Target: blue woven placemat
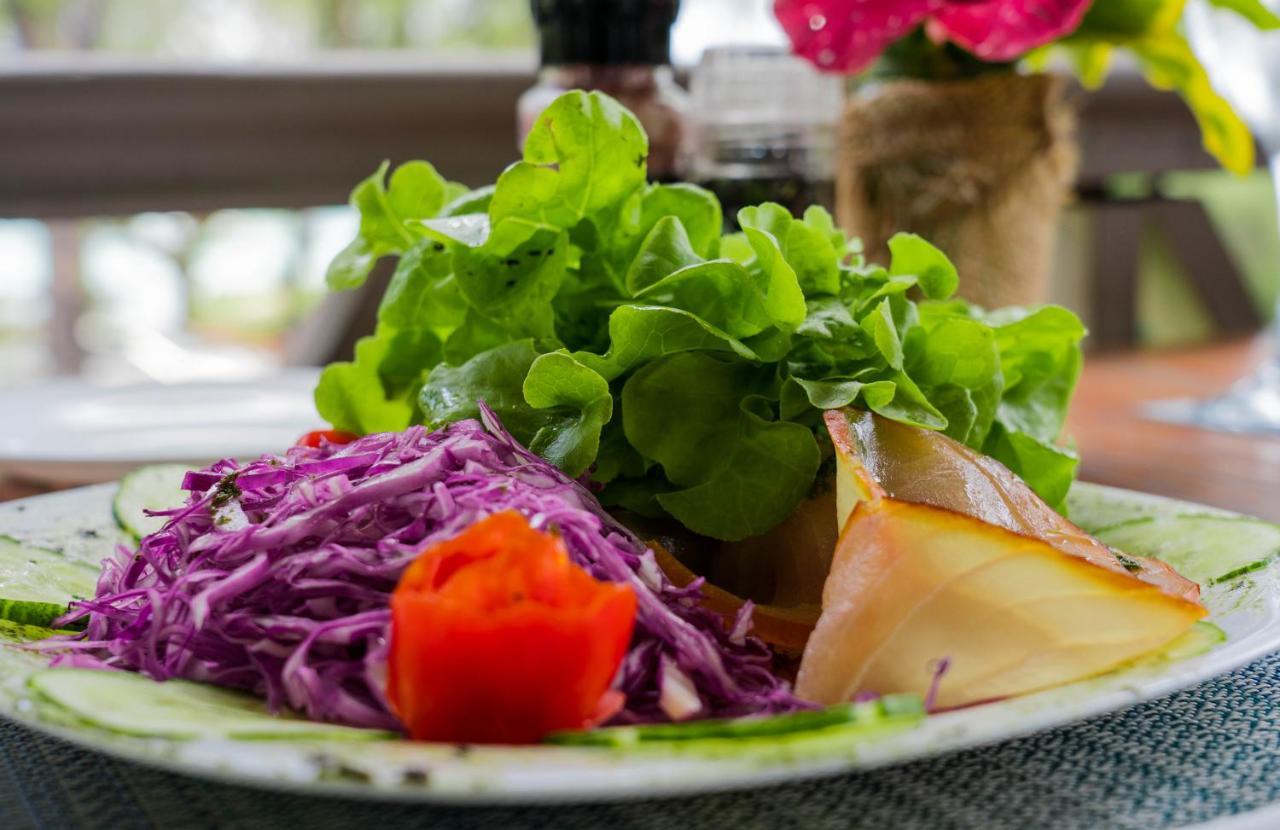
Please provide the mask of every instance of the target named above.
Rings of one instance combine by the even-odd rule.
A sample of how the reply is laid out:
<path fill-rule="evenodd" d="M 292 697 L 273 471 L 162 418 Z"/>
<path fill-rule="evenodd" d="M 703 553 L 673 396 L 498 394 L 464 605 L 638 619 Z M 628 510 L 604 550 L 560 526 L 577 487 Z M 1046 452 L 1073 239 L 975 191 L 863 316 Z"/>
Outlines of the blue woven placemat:
<path fill-rule="evenodd" d="M 216 784 L 119 762 L 39 736 L 10 723 L 0 723 L 0 828 L 263 828 L 463 828 L 470 830 L 681 828 L 841 828 L 983 828 L 987 830 L 1038 828 L 1154 828 L 1182 826 L 1255 809 L 1280 799 L 1280 655 L 1273 655 L 1236 672 L 1165 699 L 1023 739 L 868 773 L 737 793 L 641 802 L 549 808 L 444 808 L 305 797 Z"/>

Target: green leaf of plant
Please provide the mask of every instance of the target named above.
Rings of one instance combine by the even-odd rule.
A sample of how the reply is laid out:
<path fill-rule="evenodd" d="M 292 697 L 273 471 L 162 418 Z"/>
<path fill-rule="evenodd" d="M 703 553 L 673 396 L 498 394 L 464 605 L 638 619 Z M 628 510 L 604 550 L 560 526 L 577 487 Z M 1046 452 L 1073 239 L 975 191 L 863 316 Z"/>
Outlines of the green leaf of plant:
<path fill-rule="evenodd" d="M 596 459 L 600 443 L 601 430 L 612 417 L 613 400 L 608 383 L 601 375 L 561 351 L 538 356 L 532 364 L 523 385 L 523 393 L 528 404 L 537 410 L 552 410 L 559 416 L 557 420 L 542 427 L 534 436 L 530 448 L 574 477 L 581 475 Z"/>
<path fill-rule="evenodd" d="M 1260 0 L 1208 0 L 1212 5 L 1235 12 L 1262 30 L 1271 30 L 1280 29 L 1280 18 Z"/>
<path fill-rule="evenodd" d="M 766 421 L 745 410 L 730 427 L 736 431 L 729 447 L 733 454 L 706 480 L 687 489 L 656 495 L 657 502 L 692 531 L 715 538 L 733 541 L 764 533 L 786 518 L 810 492 L 820 463 L 820 452 L 812 430 L 795 423 Z"/>
<path fill-rule="evenodd" d="M 724 421 L 736 419 L 744 398 L 766 391 L 770 383 L 767 372 L 730 356 L 719 356 L 697 352 L 683 352 L 662 357 L 646 364 L 627 380 L 622 392 L 623 425 L 628 440 L 641 454 L 662 464 L 669 480 L 678 485 L 687 486 L 703 480 L 707 472 L 707 462 L 716 454 L 712 446 L 723 439 Z"/>
<path fill-rule="evenodd" d="M 943 252 L 917 235 L 900 232 L 891 237 L 888 244 L 891 255 L 890 277 L 915 276 L 926 298 L 942 300 L 950 298 L 958 288 L 959 278 L 956 268 Z"/>
<path fill-rule="evenodd" d="M 1215 91 L 1205 70 L 1182 35 L 1175 31 L 1149 37 L 1131 46 L 1148 81 L 1158 88 L 1176 91 L 1188 105 L 1200 126 L 1205 149 L 1230 171 L 1243 175 L 1252 170 L 1255 160 L 1254 140 L 1247 126 L 1226 100 Z"/>
<path fill-rule="evenodd" d="M 598 214 L 610 214 L 645 184 L 648 139 L 636 118 L 610 97 L 596 92 L 573 91 L 560 96 L 545 109 L 531 129 L 524 145 L 524 160 L 509 167 L 499 178 L 490 206 L 490 217 L 495 226 L 507 218 L 518 218 L 567 230 Z"/>
<path fill-rule="evenodd" d="M 947 317 L 936 323 L 920 341 L 921 347 L 911 360 L 908 373 L 919 383 L 928 387 L 950 384 L 974 390 L 992 382 L 1000 373 L 1001 359 L 994 332 L 989 326 L 969 318 Z"/>
<path fill-rule="evenodd" d="M 392 174 L 386 192 L 386 205 L 383 209 L 383 215 L 377 219 L 393 225 L 397 219 L 401 223 L 413 219 L 434 217 L 444 205 L 447 183 L 427 161 L 409 161 L 396 168 Z"/>
<path fill-rule="evenodd" d="M 446 182 L 426 161 L 407 162 L 396 169 L 384 187 L 390 162 L 384 162 L 376 172 L 356 186 L 349 201 L 361 213 L 358 235 L 335 259 L 325 275 L 329 286 L 333 290 L 351 289 L 362 284 L 378 259 L 387 255 L 402 253 L 412 246 L 418 237 L 406 223 L 412 220 L 434 217 L 443 205 Z"/>
<path fill-rule="evenodd" d="M 533 337 L 551 341 L 556 337 L 553 301 L 564 279 L 568 265 L 569 244 L 561 230 L 519 219 L 506 219 L 495 225 L 484 245 L 478 248 L 460 247 L 455 251 L 453 261 L 457 282 L 462 294 L 475 310 L 502 327 L 511 338 Z"/>
<path fill-rule="evenodd" d="M 447 245 L 458 243 L 473 248 L 482 246 L 488 239 L 491 229 L 488 217 L 482 213 L 471 213 L 455 216 L 444 216 L 432 219 L 422 219 L 408 224 L 411 229 L 422 232 L 432 239 Z"/>
<path fill-rule="evenodd" d="M 747 359 L 758 359 L 759 355 L 740 341 L 689 312 L 674 308 L 628 304 L 615 310 L 609 320 L 610 347 L 604 356 L 583 351 L 574 353 L 575 359 L 612 381 L 639 364 L 670 354 L 689 351 L 731 351 Z"/>
<path fill-rule="evenodd" d="M 701 258 L 712 259 L 718 257 L 723 221 L 721 206 L 713 193 L 694 185 L 682 184 L 659 184 L 649 187 L 642 197 L 640 223 L 641 228 L 651 228 L 667 216 L 678 219 L 686 233 L 692 250 Z"/>
<path fill-rule="evenodd" d="M 1054 305 L 1033 309 L 1007 309 L 984 315 L 985 321 L 993 327 L 1000 356 L 1005 387 L 993 421 L 979 449 L 999 460 L 1020 476 L 1050 505 L 1061 506 L 1079 461 L 1073 452 L 1055 444 L 1062 433 L 1068 403 L 1079 375 L 1082 359 L 1079 344 L 1086 331 L 1073 313 Z"/>
<path fill-rule="evenodd" d="M 755 252 L 744 233 L 738 232 L 722 236 L 720 243 L 720 252 L 723 257 L 731 259 L 746 266 L 755 260 Z"/>
<path fill-rule="evenodd" d="M 892 368 L 899 370 L 903 369 L 904 350 L 896 328 L 890 300 L 885 297 L 861 322 L 861 326 L 870 336 L 883 357 Z"/>
<path fill-rule="evenodd" d="M 442 243 L 433 239 L 423 239 L 402 255 L 379 307 L 379 323 L 393 329 L 429 328 L 441 337 L 446 337 L 465 320 L 467 304 L 453 275 L 452 252 Z"/>
<path fill-rule="evenodd" d="M 947 384 L 931 390 L 929 398 L 932 405 L 936 407 L 946 420 L 945 434 L 962 443 L 969 444 L 976 429 L 981 412 L 979 404 L 971 390 L 960 386 Z"/>
<path fill-rule="evenodd" d="M 763 532 L 788 515 L 811 488 L 821 458 L 812 430 L 798 424 L 764 419 L 750 402 L 773 385 L 768 371 L 737 360 L 722 359 L 701 353 L 679 353 L 651 362 L 634 374 L 622 388 L 623 424 L 627 439 L 640 453 L 661 463 L 668 480 L 684 489 L 656 496 L 658 503 L 692 530 L 721 539 L 740 539 Z"/>
<path fill-rule="evenodd" d="M 1214 91 L 1204 70 L 1178 28 L 1187 0 L 1107 0 L 1093 4 L 1075 33 L 1061 42 L 1077 60 L 1085 59 L 1085 80 L 1096 86 L 1105 68 L 1099 58 L 1108 58 L 1111 48 L 1125 48 L 1133 53 L 1150 83 L 1158 88 L 1175 91 L 1187 102 L 1201 128 L 1206 149 L 1229 170 L 1240 173 L 1253 168 L 1254 146 L 1246 126 L 1226 101 Z M 1257 0 L 1209 0 L 1216 5 L 1233 10 L 1260 28 L 1273 29 L 1280 25 L 1280 19 Z"/>
<path fill-rule="evenodd" d="M 872 397 L 864 394 L 868 408 L 877 413 L 890 419 L 932 430 L 945 430 L 948 425 L 946 418 L 910 377 L 901 372 L 896 372 L 889 378 L 892 382 L 894 394 L 890 400 L 884 402 L 879 395 Z"/>
<path fill-rule="evenodd" d="M 434 429 L 459 420 L 480 417 L 479 402 L 483 401 L 496 413 L 513 436 L 528 446 L 540 430 L 555 418 L 555 413 L 536 409 L 525 398 L 524 385 L 530 369 L 539 354 L 531 339 L 509 342 L 478 354 L 460 366 L 438 365 L 431 372 L 422 388 L 419 403 L 426 424 Z"/>
<path fill-rule="evenodd" d="M 1084 327 L 1073 313 L 1058 306 L 1044 306 L 1033 310 L 1010 309 L 988 315 L 987 320 L 993 327 L 1000 358 L 1005 388 L 999 411 L 999 420 L 1009 429 L 1026 433 L 1044 442 L 1052 442 L 1061 435 L 1069 402 L 1079 375 L 1082 363 L 1080 343 L 1085 333 Z"/>
<path fill-rule="evenodd" d="M 487 214 L 495 188 L 494 184 L 459 193 L 448 200 L 438 214 L 442 217 L 450 217 L 471 214 Z"/>
<path fill-rule="evenodd" d="M 656 222 L 641 245 L 625 276 L 625 284 L 628 291 L 635 295 L 679 269 L 706 261 L 694 249 L 683 223 L 675 216 L 666 216 Z"/>
<path fill-rule="evenodd" d="M 1104 84 L 1114 58 L 1114 47 L 1107 43 L 1090 43 L 1065 47 L 1081 82 L 1087 89 L 1094 90 L 1098 89 Z"/>
<path fill-rule="evenodd" d="M 322 372 L 315 394 L 316 410 L 336 429 L 361 434 L 403 430 L 416 419 L 415 396 L 427 369 L 440 360 L 440 341 L 429 330 L 415 329 L 397 332 L 382 329 L 356 343 L 354 361 L 333 363 Z"/>
<path fill-rule="evenodd" d="M 1094 2 L 1083 18 L 1081 24 L 1073 34 L 1064 39 L 1065 44 L 1100 41 L 1117 45 L 1125 45 L 1134 40 L 1142 38 L 1153 32 L 1173 30 L 1181 16 L 1187 0 L 1105 0 L 1101 2 Z"/>
<path fill-rule="evenodd" d="M 769 233 L 747 226 L 743 231 L 755 254 L 754 266 L 747 265 L 764 296 L 766 310 L 772 320 L 779 328 L 794 329 L 804 320 L 806 313 L 805 299 L 794 270 L 784 257 L 775 237 Z"/>
<path fill-rule="evenodd" d="M 468 307 L 462 324 L 449 335 L 444 344 L 443 361 L 452 366 L 459 366 L 481 353 L 505 344 L 511 342 L 505 329 L 488 319 L 471 307 Z"/>
<path fill-rule="evenodd" d="M 730 260 L 713 260 L 685 267 L 672 273 L 641 291 L 636 296 L 637 302 L 676 308 L 687 311 L 734 338 L 747 338 L 759 334 L 771 325 L 765 301 L 752 277 L 744 267 Z"/>
<path fill-rule="evenodd" d="M 746 234 L 746 238 L 763 265 L 767 260 L 758 250 L 759 240 L 753 241 L 751 231 L 757 231 L 772 237 L 787 264 L 794 273 L 802 293 L 806 296 L 838 293 L 840 288 L 839 259 L 835 242 L 840 241 L 842 247 L 843 236 L 836 231 L 829 215 L 820 207 L 808 209 L 804 220 L 795 220 L 786 208 L 776 203 L 766 203 L 758 206 L 744 208 L 739 211 L 738 221 Z"/>
<path fill-rule="evenodd" d="M 871 409 L 881 408 L 890 404 L 897 389 L 892 381 L 882 380 L 866 380 L 830 378 L 821 380 L 809 380 L 801 378 L 793 379 L 805 393 L 810 405 L 822 410 L 835 409 L 851 406 L 860 401 Z"/>
<path fill-rule="evenodd" d="M 793 221 L 787 233 L 784 255 L 795 271 L 800 287 L 807 297 L 837 294 L 841 288 L 837 253 L 826 233 L 801 221 Z"/>
<path fill-rule="evenodd" d="M 995 458 L 1020 475 L 1046 503 L 1061 511 L 1064 505 L 1079 462 L 1077 455 L 1070 450 L 1042 440 L 1023 432 L 1011 431 L 1002 425 L 997 424 L 983 449 L 985 453 Z"/>

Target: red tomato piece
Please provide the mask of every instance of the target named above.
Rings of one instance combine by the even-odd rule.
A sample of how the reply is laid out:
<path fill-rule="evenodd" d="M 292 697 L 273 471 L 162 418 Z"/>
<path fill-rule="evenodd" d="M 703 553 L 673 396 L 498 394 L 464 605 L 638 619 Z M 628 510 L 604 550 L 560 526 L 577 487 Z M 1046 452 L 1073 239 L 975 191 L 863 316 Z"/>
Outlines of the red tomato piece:
<path fill-rule="evenodd" d="M 630 585 L 599 581 L 571 562 L 562 542 L 553 535 L 534 530 L 520 514 L 508 511 L 488 517 L 454 538 L 425 551 L 406 571 L 393 595 L 388 699 L 413 739 L 461 743 L 532 743 L 555 731 L 590 727 L 621 707 L 618 693 L 608 691 L 629 645 L 636 615 L 636 596 Z"/>
<path fill-rule="evenodd" d="M 336 430 L 316 430 L 305 434 L 298 439 L 295 445 L 304 447 L 317 448 L 325 441 L 332 444 L 346 444 L 356 440 L 359 436 L 347 432 Z"/>

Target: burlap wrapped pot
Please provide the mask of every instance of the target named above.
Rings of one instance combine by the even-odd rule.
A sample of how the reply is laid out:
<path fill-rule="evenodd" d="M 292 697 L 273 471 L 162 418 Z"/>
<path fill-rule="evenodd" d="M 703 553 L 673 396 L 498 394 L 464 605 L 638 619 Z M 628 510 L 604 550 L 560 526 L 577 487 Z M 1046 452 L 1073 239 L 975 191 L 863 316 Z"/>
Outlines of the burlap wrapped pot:
<path fill-rule="evenodd" d="M 1064 98 L 1065 82 L 1055 75 L 999 73 L 961 81 L 895 80 L 862 87 L 853 93 L 845 106 L 837 164 L 837 214 L 843 228 L 862 237 L 871 260 L 886 262 L 886 242 L 895 232 L 906 230 L 922 235 L 946 251 L 960 269 L 962 297 L 989 307 L 1040 302 L 1046 299 L 1058 218 L 1078 168 L 1074 111 Z"/>

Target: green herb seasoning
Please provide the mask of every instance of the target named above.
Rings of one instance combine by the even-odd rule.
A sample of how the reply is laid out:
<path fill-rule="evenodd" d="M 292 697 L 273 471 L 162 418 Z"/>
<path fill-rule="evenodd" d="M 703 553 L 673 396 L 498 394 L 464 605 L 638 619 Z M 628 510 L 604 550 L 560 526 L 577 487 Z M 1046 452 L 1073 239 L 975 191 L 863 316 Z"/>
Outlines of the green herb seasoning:
<path fill-rule="evenodd" d="M 215 511 L 224 508 L 232 501 L 240 498 L 242 493 L 237 484 L 238 473 L 231 473 L 221 479 L 216 486 L 214 494 L 211 500 L 211 506 Z"/>

